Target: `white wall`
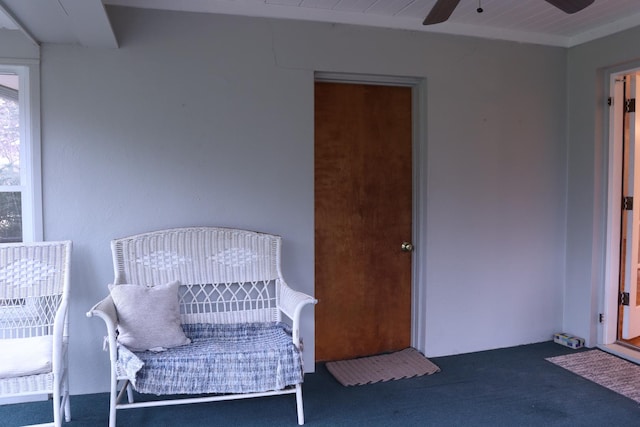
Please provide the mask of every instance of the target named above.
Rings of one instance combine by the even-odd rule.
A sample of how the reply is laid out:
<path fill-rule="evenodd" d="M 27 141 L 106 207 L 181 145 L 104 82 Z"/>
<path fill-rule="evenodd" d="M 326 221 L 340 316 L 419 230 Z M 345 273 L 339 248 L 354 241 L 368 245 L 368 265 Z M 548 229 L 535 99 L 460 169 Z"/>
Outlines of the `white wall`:
<path fill-rule="evenodd" d="M 566 168 L 565 124 L 566 120 L 566 49 L 450 36 L 349 26 L 118 8 L 108 8 L 121 47 L 115 51 L 56 45 L 42 46 L 42 101 L 45 238 L 74 240 L 71 331 L 72 394 L 107 391 L 107 356 L 100 351 L 103 332 L 99 320 L 85 318 L 84 313 L 107 292 L 106 284 L 112 279 L 109 242 L 114 237 L 165 227 L 207 225 L 242 227 L 280 234 L 284 240 L 284 274 L 292 286 L 313 293 L 313 77 L 315 71 L 412 76 L 426 79 L 425 139 L 422 143 L 423 226 L 416 255 L 420 267 L 426 320 L 423 352 L 432 357 L 548 340 L 562 325 Z M 304 314 L 310 325 L 303 333 L 309 350 L 307 368 L 313 364 L 313 321 L 311 309 Z"/>
<path fill-rule="evenodd" d="M 564 310 L 564 327 L 586 338 L 589 345 L 597 345 L 598 328 L 605 326 L 598 323 L 598 313 L 605 312 L 603 304 L 604 281 L 606 213 L 607 196 L 606 192 L 608 133 L 606 117 L 609 113 L 606 103 L 605 81 L 613 70 L 625 70 L 625 64 L 637 63 L 640 58 L 637 41 L 640 36 L 640 26 L 626 31 L 572 48 L 568 56 L 568 155 L 569 159 L 568 178 L 567 245 L 567 277 Z"/>

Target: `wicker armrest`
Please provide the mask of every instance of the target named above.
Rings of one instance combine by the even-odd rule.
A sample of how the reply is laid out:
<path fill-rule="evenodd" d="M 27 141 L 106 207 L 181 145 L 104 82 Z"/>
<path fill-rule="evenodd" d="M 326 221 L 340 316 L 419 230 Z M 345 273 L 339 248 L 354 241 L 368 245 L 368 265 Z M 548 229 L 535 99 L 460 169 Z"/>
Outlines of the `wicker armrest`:
<path fill-rule="evenodd" d="M 99 302 L 93 306 L 89 312 L 87 312 L 87 317 L 91 317 L 96 316 L 103 318 L 107 323 L 111 323 L 115 326 L 117 323 L 117 314 L 116 310 L 115 305 L 110 295 Z"/>
<path fill-rule="evenodd" d="M 105 323 L 107 330 L 110 355 L 111 360 L 117 360 L 116 329 L 118 319 L 115 305 L 110 295 L 109 295 L 95 305 L 86 313 L 87 317 L 100 317 Z"/>
<path fill-rule="evenodd" d="M 293 341 L 296 346 L 300 347 L 299 325 L 300 323 L 300 313 L 307 304 L 315 305 L 318 301 L 310 295 L 291 289 L 286 283 L 281 282 L 279 288 L 278 308 L 292 320 L 293 337 Z"/>

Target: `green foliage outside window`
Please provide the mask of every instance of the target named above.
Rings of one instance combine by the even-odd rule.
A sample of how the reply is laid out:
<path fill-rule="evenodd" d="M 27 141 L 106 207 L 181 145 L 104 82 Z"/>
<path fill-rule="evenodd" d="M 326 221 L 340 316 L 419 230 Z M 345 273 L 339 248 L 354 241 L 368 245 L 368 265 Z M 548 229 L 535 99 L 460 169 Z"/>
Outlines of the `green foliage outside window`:
<path fill-rule="evenodd" d="M 0 186 L 13 186 L 20 185 L 20 131 L 19 110 L 17 101 L 7 97 L 0 96 Z M 19 191 L 5 191 L 0 191 L 0 242 L 14 242 L 22 240 L 22 218 L 21 195 Z"/>
<path fill-rule="evenodd" d="M 11 242 L 18 242 L 22 241 L 22 224 L 21 193 L 17 192 L 0 192 L 0 243 Z"/>
<path fill-rule="evenodd" d="M 18 103 L 12 99 L 6 98 L 0 96 L 0 185 L 20 185 L 20 139 L 19 112 Z"/>

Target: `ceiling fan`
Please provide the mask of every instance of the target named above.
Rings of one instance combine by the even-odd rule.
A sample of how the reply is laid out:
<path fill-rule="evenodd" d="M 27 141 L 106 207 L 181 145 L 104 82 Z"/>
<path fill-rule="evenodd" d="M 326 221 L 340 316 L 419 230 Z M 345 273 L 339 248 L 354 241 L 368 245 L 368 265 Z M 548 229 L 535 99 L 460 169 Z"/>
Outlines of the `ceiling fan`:
<path fill-rule="evenodd" d="M 440 23 L 446 21 L 451 15 L 461 0 L 437 0 L 435 4 L 423 22 L 423 25 L 428 25 Z M 568 14 L 575 13 L 583 9 L 592 4 L 595 0 L 544 0 Z"/>

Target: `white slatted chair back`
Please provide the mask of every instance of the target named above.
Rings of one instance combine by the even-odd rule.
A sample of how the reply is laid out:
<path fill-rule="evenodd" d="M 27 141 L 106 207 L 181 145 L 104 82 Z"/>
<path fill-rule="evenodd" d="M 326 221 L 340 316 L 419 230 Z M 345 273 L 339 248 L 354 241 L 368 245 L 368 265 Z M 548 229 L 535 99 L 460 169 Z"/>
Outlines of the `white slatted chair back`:
<path fill-rule="evenodd" d="M 280 269 L 280 256 L 281 240 L 280 236 L 242 230 L 214 227 L 196 227 L 165 230 L 141 234 L 111 241 L 115 278 L 114 285 L 131 284 L 150 286 L 165 284 L 176 280 L 180 281 L 180 298 L 182 323 L 239 323 L 281 321 L 276 299 L 279 286 L 283 279 Z"/>
<path fill-rule="evenodd" d="M 54 321 L 62 308 L 66 309 L 68 301 L 70 250 L 71 242 L 41 242 L 37 243 L 0 244 L 0 339 L 24 338 L 54 334 Z M 64 319 L 63 327 L 66 333 L 68 319 Z"/>
<path fill-rule="evenodd" d="M 22 399 L 26 396 L 48 394 L 52 395 L 53 426 L 60 427 L 63 419 L 70 422 L 69 380 L 68 369 L 68 315 L 70 258 L 72 243 L 68 241 L 54 242 L 18 243 L 0 244 L 0 349 L 9 350 L 3 357 L 10 357 L 17 362 L 29 361 L 16 371 L 4 374 L 0 381 L 0 398 Z M 33 360 L 37 360 L 36 364 L 45 364 L 30 372 Z M 41 343 L 35 346 L 16 343 L 24 341 Z M 52 349 L 45 348 L 51 341 Z M 51 365 L 51 370 L 47 372 L 47 365 Z M 35 356 L 34 351 L 43 351 Z"/>

